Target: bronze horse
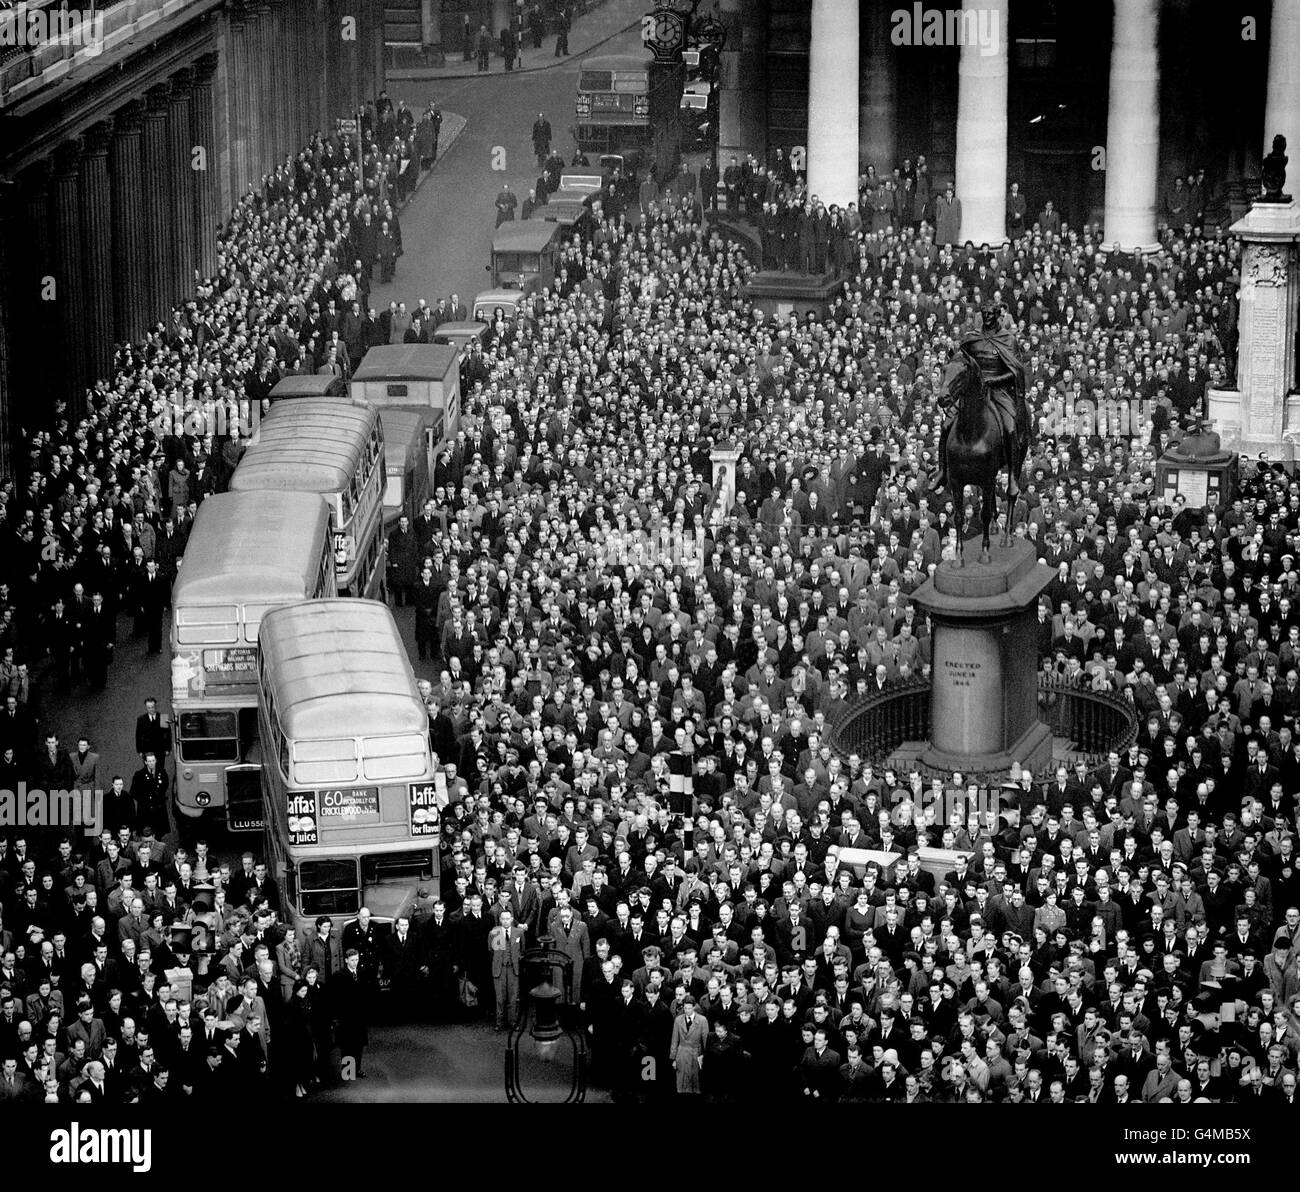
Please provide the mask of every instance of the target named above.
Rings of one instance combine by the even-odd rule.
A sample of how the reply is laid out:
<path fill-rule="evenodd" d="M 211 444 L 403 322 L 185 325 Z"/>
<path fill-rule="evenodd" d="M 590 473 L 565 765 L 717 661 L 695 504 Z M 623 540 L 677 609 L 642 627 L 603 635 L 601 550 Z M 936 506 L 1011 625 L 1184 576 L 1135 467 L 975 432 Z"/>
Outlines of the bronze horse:
<path fill-rule="evenodd" d="M 1029 445 L 1003 419 L 990 397 L 977 361 L 959 352 L 945 365 L 939 393 L 947 397 L 947 404 L 956 403 L 957 416 L 947 435 L 948 476 L 954 497 L 957 532 L 957 567 L 964 566 L 965 492 L 967 486 L 978 487 L 982 497 L 982 549 L 979 560 L 982 564 L 991 562 L 990 528 L 996 515 L 996 485 L 999 472 L 1005 468 L 1008 474 L 1007 494 L 1008 504 L 1001 545 L 1009 547 L 1012 514 L 1019 491 L 1017 483 Z"/>

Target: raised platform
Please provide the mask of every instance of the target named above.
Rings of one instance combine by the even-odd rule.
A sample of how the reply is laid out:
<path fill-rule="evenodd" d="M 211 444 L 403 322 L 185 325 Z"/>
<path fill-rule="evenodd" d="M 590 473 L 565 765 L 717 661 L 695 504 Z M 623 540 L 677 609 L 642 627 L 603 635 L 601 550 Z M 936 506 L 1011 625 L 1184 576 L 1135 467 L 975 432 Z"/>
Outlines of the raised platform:
<path fill-rule="evenodd" d="M 784 319 L 793 314 L 802 319 L 811 312 L 818 319 L 825 318 L 842 284 L 842 276 L 835 274 L 814 275 L 779 271 L 764 271 L 754 275 L 745 285 L 743 291 L 745 299 L 768 316 Z"/>

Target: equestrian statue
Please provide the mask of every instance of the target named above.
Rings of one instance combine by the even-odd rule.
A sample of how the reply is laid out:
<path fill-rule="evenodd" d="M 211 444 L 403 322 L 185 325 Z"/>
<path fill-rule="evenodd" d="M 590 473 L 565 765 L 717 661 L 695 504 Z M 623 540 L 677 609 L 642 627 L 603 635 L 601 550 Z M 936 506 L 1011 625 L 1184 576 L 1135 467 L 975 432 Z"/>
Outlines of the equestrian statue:
<path fill-rule="evenodd" d="M 1000 470 L 1007 470 L 1007 513 L 1001 545 L 1008 548 L 1020 474 L 1030 446 L 1030 419 L 1026 401 L 1024 368 L 1017 356 L 1012 320 L 1000 304 L 981 311 L 981 328 L 967 332 L 943 372 L 937 399 L 949 412 L 939 437 L 939 468 L 934 487 L 951 491 L 955 499 L 958 545 L 955 566 L 964 566 L 965 492 L 968 485 L 978 488 L 982 495 L 982 549 L 979 562 L 990 563 L 990 529 L 996 513 L 996 484 Z"/>

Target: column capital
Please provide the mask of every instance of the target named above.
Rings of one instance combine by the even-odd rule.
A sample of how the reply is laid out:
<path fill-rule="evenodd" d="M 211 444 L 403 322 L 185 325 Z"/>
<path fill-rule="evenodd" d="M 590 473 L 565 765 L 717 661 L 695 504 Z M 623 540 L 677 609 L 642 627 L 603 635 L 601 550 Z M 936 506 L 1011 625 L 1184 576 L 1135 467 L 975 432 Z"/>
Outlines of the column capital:
<path fill-rule="evenodd" d="M 83 155 L 87 157 L 107 156 L 112 137 L 114 125 L 113 118 L 109 117 L 88 129 L 83 137 Z"/>
<path fill-rule="evenodd" d="M 194 83 L 195 71 L 190 67 L 185 67 L 172 74 L 169 79 L 168 98 L 169 102 L 176 100 L 188 100 Z"/>
<path fill-rule="evenodd" d="M 192 66 L 193 84 L 199 86 L 210 84 L 216 75 L 219 63 L 219 56 L 215 53 L 207 53 L 198 58 Z"/>
<path fill-rule="evenodd" d="M 48 186 L 52 175 L 52 161 L 47 157 L 38 160 L 24 170 L 20 177 L 20 182 L 23 187 L 32 190 L 38 191 Z"/>
<path fill-rule="evenodd" d="M 148 89 L 146 96 L 145 117 L 151 119 L 163 119 L 167 117 L 170 97 L 170 86 L 166 84 L 160 84 Z"/>
<path fill-rule="evenodd" d="M 63 143 L 57 147 L 53 154 L 54 176 L 56 180 L 74 179 L 78 176 L 83 144 L 80 137 Z"/>
<path fill-rule="evenodd" d="M 127 136 L 140 134 L 145 109 L 145 105 L 140 100 L 133 100 L 114 111 L 112 118 L 113 131 L 115 136 Z"/>

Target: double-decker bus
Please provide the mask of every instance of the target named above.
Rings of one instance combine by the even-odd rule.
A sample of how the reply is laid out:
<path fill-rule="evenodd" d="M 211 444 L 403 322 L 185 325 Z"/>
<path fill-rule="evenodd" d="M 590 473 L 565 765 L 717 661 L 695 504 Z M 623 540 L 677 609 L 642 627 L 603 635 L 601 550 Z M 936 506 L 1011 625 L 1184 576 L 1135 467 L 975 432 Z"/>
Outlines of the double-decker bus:
<path fill-rule="evenodd" d="M 172 703 L 176 767 L 175 802 L 179 814 L 188 818 L 223 814 L 231 831 L 260 831 L 263 825 L 257 745 L 257 639 L 262 617 L 271 609 L 290 602 L 336 595 L 336 582 L 329 508 L 317 493 L 271 492 L 230 492 L 209 497 L 199 508 L 171 597 Z"/>
<path fill-rule="evenodd" d="M 345 397 L 321 396 L 276 402 L 266 415 L 231 480 L 230 491 L 280 491 L 315 492 L 325 497 L 331 512 L 337 586 L 340 595 L 386 599 L 386 550 L 382 514 L 386 482 L 386 466 L 382 426 L 376 409 Z"/>
<path fill-rule="evenodd" d="M 430 752 L 427 715 L 400 633 L 388 607 L 374 602 L 336 598 L 301 603 L 272 611 L 262 621 L 258 662 L 258 706 L 264 758 L 262 776 L 267 856 L 283 892 L 287 918 L 297 930 L 309 931 L 317 915 L 328 915 L 342 926 L 366 906 L 380 924 L 388 924 L 411 907 L 421 886 L 433 886 L 438 877 L 439 810 L 445 799 L 445 784 Z"/>
<path fill-rule="evenodd" d="M 683 64 L 655 64 L 648 55 L 618 54 L 589 57 L 581 63 L 575 102 L 575 136 L 582 151 L 602 153 L 656 147 L 656 158 L 662 155 L 669 165 L 675 165 L 680 153 L 679 107 L 685 79 Z"/>

